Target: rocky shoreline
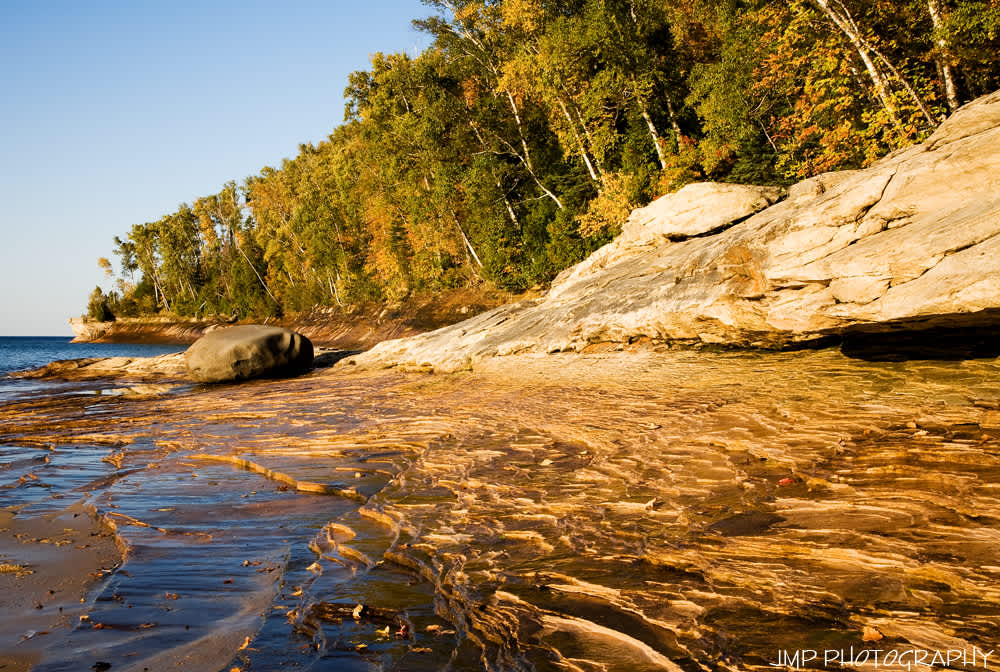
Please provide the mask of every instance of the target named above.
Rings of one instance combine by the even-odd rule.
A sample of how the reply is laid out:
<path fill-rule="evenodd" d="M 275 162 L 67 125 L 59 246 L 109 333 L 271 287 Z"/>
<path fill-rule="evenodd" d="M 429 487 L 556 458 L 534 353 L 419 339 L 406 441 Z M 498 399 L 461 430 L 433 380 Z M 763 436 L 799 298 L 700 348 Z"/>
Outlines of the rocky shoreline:
<path fill-rule="evenodd" d="M 1000 603 L 996 521 L 1000 518 L 1000 364 L 994 360 L 875 363 L 845 357 L 835 350 L 784 352 L 652 351 L 528 354 L 482 360 L 472 372 L 433 376 L 339 365 L 295 378 L 187 388 L 182 393 L 148 396 L 40 395 L 0 405 L 0 442 L 53 459 L 28 463 L 7 478 L 10 496 L 33 497 L 38 484 L 56 484 L 82 446 L 104 449 L 104 472 L 83 478 L 90 497 L 137 550 L 87 605 L 88 623 L 52 630 L 46 661 L 72 656 L 150 667 L 212 650 L 216 669 L 278 669 L 340 657 L 345 666 L 461 670 L 542 668 L 570 658 L 584 669 L 772 669 L 776 651 L 822 647 L 904 649 L 993 650 L 1000 646 L 994 623 Z M 387 623 L 406 636 L 380 635 Z M 214 613 L 207 599 L 229 601 Z"/>
<path fill-rule="evenodd" d="M 595 347 L 622 347 L 639 342 L 665 346 L 781 350 L 844 343 L 846 352 L 892 349 L 897 341 L 945 354 L 957 340 L 959 352 L 995 357 L 1000 329 L 1000 95 L 1000 91 L 963 106 L 922 144 L 894 153 L 866 169 L 823 174 L 784 189 L 746 185 L 695 183 L 633 212 L 618 238 L 556 277 L 546 294 L 516 298 L 482 291 L 422 297 L 403 307 L 346 313 L 323 308 L 276 323 L 304 334 L 318 345 L 366 351 L 350 361 L 357 365 L 451 372 L 467 369 L 486 359 L 521 353 L 582 352 Z M 128 318 L 112 323 L 72 323 L 80 339 L 190 342 L 218 325 L 195 321 L 180 322 L 157 318 Z"/>
<path fill-rule="evenodd" d="M 814 346 L 849 340 L 892 346 L 900 333 L 923 334 L 947 342 L 972 330 L 993 341 L 1000 333 L 1000 100 L 999 91 L 962 107 L 924 143 L 893 154 L 866 169 L 821 175 L 792 186 L 785 194 L 774 188 L 720 184 L 692 184 L 633 213 L 620 236 L 581 263 L 559 274 L 544 297 L 503 306 L 461 323 L 412 338 L 383 342 L 351 361 L 359 365 L 448 372 L 468 369 L 487 359 L 521 353 L 580 352 L 600 344 L 626 344 L 641 341 L 672 346 L 779 349 Z"/>
<path fill-rule="evenodd" d="M 400 338 L 426 332 L 464 320 L 471 316 L 509 302 L 513 297 L 504 292 L 482 288 L 473 288 L 412 296 L 401 304 L 390 307 L 372 306 L 346 311 L 333 307 L 317 307 L 310 311 L 262 323 L 289 328 L 309 338 L 314 344 L 330 348 L 347 349 L 366 349 L 384 340 Z M 70 318 L 69 323 L 75 335 L 74 342 L 173 344 L 190 344 L 212 329 L 251 322 L 229 319 L 190 319 L 160 316 L 124 317 L 108 322 L 96 322 L 83 318 Z"/>

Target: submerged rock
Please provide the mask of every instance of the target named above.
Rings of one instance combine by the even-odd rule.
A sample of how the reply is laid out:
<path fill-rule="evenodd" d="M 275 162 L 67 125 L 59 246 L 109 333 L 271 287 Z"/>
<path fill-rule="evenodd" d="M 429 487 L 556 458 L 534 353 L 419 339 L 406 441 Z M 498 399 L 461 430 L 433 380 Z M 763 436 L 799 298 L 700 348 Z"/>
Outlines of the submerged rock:
<path fill-rule="evenodd" d="M 779 348 L 836 337 L 933 329 L 998 327 L 1000 310 L 1000 95 L 999 91 L 962 107 L 922 144 L 892 154 L 867 169 L 824 174 L 794 185 L 781 203 L 776 189 L 727 185 L 692 185 L 632 214 L 621 236 L 557 278 L 546 297 L 500 308 L 429 334 L 383 343 L 353 360 L 360 364 L 455 371 L 486 358 L 522 352 L 579 351 L 594 343 L 629 343 L 640 339 L 694 346 L 709 344 L 756 348 Z"/>
<path fill-rule="evenodd" d="M 290 375 L 306 370 L 313 362 L 313 347 L 309 339 L 288 329 L 258 325 L 242 325 L 233 327 L 216 329 L 196 341 L 184 354 L 189 375 L 198 382 L 220 382 L 245 380 L 251 378 Z"/>
<path fill-rule="evenodd" d="M 185 365 L 183 353 L 170 353 L 151 357 L 82 358 L 67 360 L 57 360 L 39 368 L 15 372 L 12 376 L 22 378 L 56 378 L 68 380 L 77 380 L 116 377 L 139 379 L 183 378 Z"/>

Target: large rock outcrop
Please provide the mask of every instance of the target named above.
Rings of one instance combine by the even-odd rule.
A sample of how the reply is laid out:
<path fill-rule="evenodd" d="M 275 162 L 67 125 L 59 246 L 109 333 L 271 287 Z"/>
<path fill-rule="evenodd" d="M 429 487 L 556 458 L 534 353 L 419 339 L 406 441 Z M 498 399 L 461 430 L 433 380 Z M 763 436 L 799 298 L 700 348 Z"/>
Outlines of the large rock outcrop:
<path fill-rule="evenodd" d="M 215 382 L 238 381 L 251 378 L 289 375 L 306 370 L 312 363 L 314 354 L 311 342 L 303 336 L 288 329 L 258 325 L 242 325 L 214 330 L 199 339 L 184 353 L 189 376 L 199 382 Z"/>
<path fill-rule="evenodd" d="M 115 322 L 97 322 L 81 317 L 69 318 L 69 323 L 74 335 L 73 342 L 99 342 L 113 326 Z"/>
<path fill-rule="evenodd" d="M 596 342 L 629 342 L 638 339 L 694 345 L 722 344 L 740 347 L 783 347 L 843 334 L 1000 324 L 1000 136 L 1000 95 L 999 91 L 962 107 L 922 144 L 892 154 L 867 169 L 824 174 L 792 186 L 781 202 L 775 189 L 731 185 L 695 184 L 633 213 L 619 238 L 557 277 L 545 298 L 502 307 L 430 334 L 383 343 L 352 360 L 359 364 L 459 370 L 482 358 L 516 353 L 578 350 Z"/>
<path fill-rule="evenodd" d="M 96 343 L 190 344 L 197 340 L 210 328 L 221 323 L 217 320 L 172 317 L 161 316 L 146 316 L 142 317 L 119 317 L 112 321 L 104 322 L 95 322 L 85 318 L 71 318 L 69 322 L 75 336 L 73 342 Z"/>

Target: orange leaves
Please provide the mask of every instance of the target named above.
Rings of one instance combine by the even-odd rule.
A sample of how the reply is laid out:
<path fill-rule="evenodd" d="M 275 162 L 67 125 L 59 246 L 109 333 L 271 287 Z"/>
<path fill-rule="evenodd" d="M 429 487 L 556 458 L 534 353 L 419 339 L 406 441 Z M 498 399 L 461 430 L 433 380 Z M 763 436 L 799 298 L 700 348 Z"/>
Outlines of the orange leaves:
<path fill-rule="evenodd" d="M 863 629 L 863 636 L 862 638 L 864 642 L 876 642 L 881 640 L 885 637 L 877 628 L 865 625 Z"/>

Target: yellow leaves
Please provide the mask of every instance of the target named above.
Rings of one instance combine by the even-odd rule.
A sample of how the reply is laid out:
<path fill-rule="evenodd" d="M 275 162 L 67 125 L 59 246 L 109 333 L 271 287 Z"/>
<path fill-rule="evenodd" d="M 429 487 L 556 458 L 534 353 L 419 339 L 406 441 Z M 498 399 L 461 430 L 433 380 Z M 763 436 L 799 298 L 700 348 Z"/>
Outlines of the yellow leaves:
<path fill-rule="evenodd" d="M 543 8 L 540 0 L 508 0 L 501 5 L 501 18 L 503 26 L 509 28 L 517 28 L 529 33 L 533 33 L 539 30 L 543 25 L 544 17 Z"/>
<path fill-rule="evenodd" d="M 605 175 L 605 188 L 597 197 L 590 202 L 588 209 L 585 213 L 576 217 L 578 228 L 581 235 L 588 237 L 593 237 L 607 232 L 618 233 L 631 212 L 637 205 L 631 198 L 631 176 L 620 173 Z"/>
<path fill-rule="evenodd" d="M 459 22 L 474 22 L 478 19 L 481 12 L 481 6 L 474 3 L 469 3 L 464 6 L 455 8 L 454 15 L 454 19 Z"/>
<path fill-rule="evenodd" d="M 18 578 L 32 574 L 34 572 L 23 565 L 10 563 L 0 564 L 0 574 L 13 574 Z"/>

